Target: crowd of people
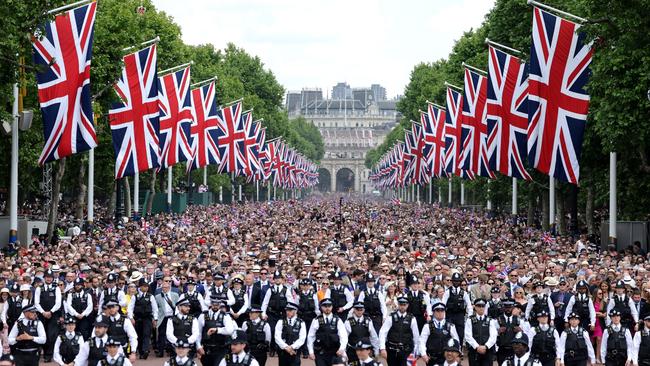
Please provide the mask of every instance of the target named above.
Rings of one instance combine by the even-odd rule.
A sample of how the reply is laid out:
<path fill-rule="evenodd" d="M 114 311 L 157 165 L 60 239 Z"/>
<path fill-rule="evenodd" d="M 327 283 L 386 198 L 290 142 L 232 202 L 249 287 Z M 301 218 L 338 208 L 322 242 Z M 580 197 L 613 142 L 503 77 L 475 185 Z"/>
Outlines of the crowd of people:
<path fill-rule="evenodd" d="M 650 262 L 644 249 L 638 243 L 618 252 L 613 246 L 601 251 L 585 237 L 553 236 L 526 225 L 516 218 L 422 204 L 404 204 L 359 198 L 310 198 L 298 201 L 254 202 L 234 205 L 192 206 L 184 214 L 162 214 L 134 221 L 113 222 L 101 219 L 93 225 L 66 232 L 74 235 L 53 240 L 41 237 L 19 247 L 13 255 L 0 254 L 1 365 L 38 365 L 40 359 L 62 365 L 137 365 L 139 359 L 158 357 L 167 365 L 265 365 L 269 357 L 278 357 L 279 366 L 298 366 L 308 357 L 318 365 L 374 365 L 382 359 L 390 366 L 402 366 L 419 358 L 429 365 L 455 366 L 463 358 L 472 366 L 504 365 L 509 366 L 581 366 L 603 364 L 610 366 L 650 366 Z"/>

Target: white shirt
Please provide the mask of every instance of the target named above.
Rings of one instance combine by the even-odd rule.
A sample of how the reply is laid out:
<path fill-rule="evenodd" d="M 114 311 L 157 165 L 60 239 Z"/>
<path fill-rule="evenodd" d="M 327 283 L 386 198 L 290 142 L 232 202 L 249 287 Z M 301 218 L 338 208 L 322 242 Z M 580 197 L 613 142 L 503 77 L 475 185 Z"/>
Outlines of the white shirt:
<path fill-rule="evenodd" d="M 92 296 L 90 293 L 86 293 L 82 290 L 81 292 L 77 293 L 73 291 L 67 294 L 64 306 L 65 312 L 71 316 L 76 318 L 79 314 L 83 317 L 89 316 L 93 310 L 93 305 Z M 72 301 L 76 296 L 86 297 L 87 304 L 85 310 L 84 308 L 80 314 L 72 307 Z"/>
<path fill-rule="evenodd" d="M 561 363 L 564 363 L 564 357 L 566 344 L 567 332 L 573 332 L 577 334 L 579 328 L 568 328 L 561 334 L 560 339 L 559 346 L 557 349 L 557 358 L 559 358 Z M 587 346 L 588 356 L 592 364 L 595 364 L 595 352 L 589 337 L 589 333 L 583 329 L 583 337 Z"/>
<path fill-rule="evenodd" d="M 217 328 L 217 333 L 222 335 L 231 336 L 236 329 L 236 324 L 233 320 L 229 314 L 224 312 L 223 323 L 224 327 Z M 202 342 L 202 332 L 205 325 L 205 313 L 202 313 L 198 318 L 198 322 L 199 330 L 198 335 L 196 339 L 196 348 L 202 348 L 201 342 Z M 208 319 L 213 319 L 219 314 L 210 309 L 207 314 L 208 314 Z"/>
<path fill-rule="evenodd" d="M 40 303 L 40 299 L 41 293 L 45 291 L 54 289 L 55 295 L 55 303 L 50 312 L 53 313 L 57 311 L 61 308 L 62 302 L 62 297 L 61 290 L 56 285 L 52 284 L 44 284 L 43 287 L 37 287 L 34 293 L 34 304 L 37 310 L 41 314 L 45 312 Z"/>
<path fill-rule="evenodd" d="M 572 311 L 576 301 L 581 300 L 588 299 L 588 304 L 590 319 L 590 325 L 595 327 L 596 318 L 596 314 L 594 306 L 592 300 L 588 295 L 584 294 L 576 294 L 570 298 L 565 311 L 565 315 L 564 319 L 568 324 L 568 316 Z"/>
<path fill-rule="evenodd" d="M 100 310 L 104 304 L 104 296 L 107 291 L 109 293 L 107 294 L 112 294 L 117 293 L 117 299 L 120 306 L 121 307 L 128 307 L 126 300 L 124 291 L 121 290 L 114 286 L 115 287 L 103 289 L 100 293 L 100 294 L 98 301 Z"/>
<path fill-rule="evenodd" d="M 419 341 L 419 349 L 424 355 L 427 349 L 426 344 L 431 332 L 430 327 L 430 323 L 428 322 L 424 324 L 424 325 L 420 334 Z M 449 332 L 451 337 L 456 340 L 460 342 L 457 332 L 456 328 L 454 324 L 449 323 Z M 434 328 L 443 328 L 447 323 L 445 319 L 439 320 L 434 318 L 431 322 L 433 323 Z"/>
<path fill-rule="evenodd" d="M 621 331 L 622 325 L 620 324 L 611 324 L 611 325 L 604 330 L 601 343 L 600 356 L 601 354 L 601 360 L 605 360 L 607 353 L 607 346 L 609 335 L 609 327 L 610 327 L 616 332 Z M 623 329 L 625 337 L 627 350 L 627 361 L 632 361 L 635 355 L 632 337 L 628 328 Z"/>
<path fill-rule="evenodd" d="M 212 287 L 212 291 L 210 291 L 206 289 L 206 295 L 204 300 L 206 307 L 210 307 L 211 303 L 211 296 L 210 292 L 214 293 L 215 295 L 218 293 L 225 293 L 226 295 L 227 301 L 227 305 L 232 306 L 235 302 L 236 301 L 232 292 L 232 290 L 226 287 L 222 284 L 221 286 L 216 286 Z"/>
<path fill-rule="evenodd" d="M 475 314 L 476 317 L 482 320 L 489 319 L 489 336 L 485 345 L 488 349 L 493 347 L 496 343 L 498 334 L 498 322 L 494 319 L 490 319 L 487 314 L 481 315 Z M 474 339 L 473 334 L 472 322 L 469 318 L 465 323 L 464 334 L 464 338 L 468 345 L 474 349 L 479 348 L 477 347 L 482 346 Z"/>
<path fill-rule="evenodd" d="M 120 357 L 124 357 L 122 366 L 132 366 L 132 364 L 127 357 L 122 354 L 119 351 L 114 358 L 113 356 L 107 355 L 106 361 L 107 361 L 109 365 L 111 365 L 115 364 Z M 100 361 L 97 366 L 102 366 L 102 362 Z"/>
<path fill-rule="evenodd" d="M 30 321 L 25 318 L 18 320 L 14 325 L 11 330 L 8 336 L 8 345 L 15 345 L 17 342 L 16 338 L 19 334 L 18 327 L 18 322 L 22 322 L 24 325 L 28 325 Z M 46 343 L 46 335 L 44 327 L 42 323 L 38 320 L 34 320 L 37 324 L 37 332 L 38 336 L 34 337 L 33 342 L 41 345 Z"/>
<path fill-rule="evenodd" d="M 286 349 L 289 345 L 292 349 L 297 351 L 305 342 L 306 338 L 306 328 L 304 322 L 301 322 L 298 339 L 292 344 L 287 344 L 282 338 L 282 333 L 284 321 L 280 319 L 276 324 L 274 332 L 274 339 L 276 343 L 280 349 Z M 298 318 L 295 316 L 291 318 L 286 318 L 289 326 L 293 326 L 293 325 Z"/>
<path fill-rule="evenodd" d="M 263 299 L 261 308 L 263 317 L 267 315 L 267 311 L 272 292 L 274 291 L 278 292 L 282 291 L 282 287 L 286 287 L 285 295 L 288 302 L 295 302 L 295 298 L 292 289 L 284 285 L 271 285 L 266 292 Z M 285 311 L 282 308 L 281 311 Z"/>
<path fill-rule="evenodd" d="M 243 306 L 238 310 L 240 311 L 234 312 L 231 307 L 230 311 L 232 315 L 241 315 L 247 312 L 247 311 L 249 307 L 249 300 L 247 295 L 244 289 L 242 288 L 243 289 L 235 290 L 233 292 L 233 296 L 235 296 L 235 293 L 239 294 L 243 293 L 244 302 Z"/>
<path fill-rule="evenodd" d="M 463 292 L 463 300 L 465 304 L 465 309 L 467 318 L 473 314 L 473 308 L 470 297 L 468 292 L 463 290 L 460 287 L 456 288 L 454 286 L 450 286 L 445 292 L 443 296 L 442 301 L 446 306 L 451 293 L 457 294 L 462 290 Z M 430 304 L 429 306 L 429 311 L 430 309 Z"/>
<path fill-rule="evenodd" d="M 57 336 L 56 339 L 54 347 L 53 356 L 53 361 L 60 365 L 65 365 L 61 356 L 60 353 L 61 337 Z M 69 340 L 75 337 L 75 333 L 71 333 L 66 331 L 64 335 Z M 79 345 L 82 345 L 84 342 L 83 336 L 79 335 Z"/>
<path fill-rule="evenodd" d="M 233 360 L 237 362 L 241 362 L 246 355 L 246 352 L 243 351 L 237 354 L 232 354 Z M 250 356 L 251 357 L 251 361 L 250 366 L 259 366 L 259 364 L 255 359 L 254 357 Z M 226 366 L 226 362 L 225 358 L 224 358 L 220 361 L 219 366 Z"/>
<path fill-rule="evenodd" d="M 345 351 L 347 346 L 348 340 L 348 334 L 346 330 L 345 326 L 342 320 L 337 316 L 336 317 L 331 313 L 327 315 L 321 315 L 326 323 L 331 323 L 336 320 L 337 332 L 339 339 L 339 351 Z M 307 343 L 308 350 L 310 354 L 314 354 L 314 343 L 316 339 L 316 333 L 320 327 L 319 318 L 315 318 L 312 322 L 308 332 Z"/>
<path fill-rule="evenodd" d="M 90 342 L 95 342 L 96 347 L 100 347 L 101 344 L 105 345 L 108 340 L 108 336 L 106 334 L 102 337 L 91 336 L 91 339 L 81 344 L 79 352 L 74 362 L 75 366 L 88 366 L 88 358 L 90 346 Z M 123 353 L 121 346 L 118 350 L 118 355 Z"/>
<path fill-rule="evenodd" d="M 347 332 L 348 336 L 352 332 L 350 321 L 353 319 L 360 322 L 363 318 L 368 319 L 368 325 L 370 337 L 370 341 L 374 349 L 375 354 L 379 354 L 379 340 L 378 335 L 374 327 L 373 323 L 371 319 L 365 315 L 360 318 L 353 314 L 353 315 L 346 320 L 344 324 L 345 328 Z M 354 344 L 350 346 L 355 346 Z"/>
<path fill-rule="evenodd" d="M 607 314 L 606 321 L 606 325 L 608 325 L 612 322 L 609 316 L 610 311 L 615 307 L 615 298 L 619 297 L 620 301 L 624 301 L 625 295 L 621 295 L 615 294 L 610 299 L 608 303 L 606 312 Z M 639 320 L 639 315 L 636 307 L 631 297 L 628 297 L 628 304 L 633 319 L 636 324 Z"/>
<path fill-rule="evenodd" d="M 387 310 L 385 298 L 384 294 L 380 291 L 378 291 L 374 288 L 369 288 L 365 291 L 363 291 L 359 294 L 358 301 L 360 302 L 364 302 L 365 300 L 365 295 L 366 291 L 367 291 L 369 295 L 373 295 L 376 291 L 378 293 L 378 297 L 380 302 L 380 309 L 382 314 L 382 318 L 385 319 L 389 314 L 388 310 Z M 427 311 L 431 310 L 431 305 L 428 305 L 427 310 Z M 424 295 L 428 297 L 428 294 L 424 293 L 426 294 Z M 427 302 L 430 303 L 430 301 Z"/>
<path fill-rule="evenodd" d="M 263 330 L 265 334 L 265 341 L 269 344 L 270 344 L 272 337 L 270 325 L 269 325 L 267 321 L 264 326 Z M 241 328 L 243 331 L 247 331 L 248 327 L 248 322 L 244 322 Z M 261 320 L 261 319 L 258 318 L 254 320 L 249 320 L 256 326 L 257 326 Z"/>
<path fill-rule="evenodd" d="M 527 361 L 528 361 L 530 354 L 530 352 L 526 352 L 522 357 L 517 357 L 515 354 L 512 362 L 512 366 L 524 366 Z M 541 362 L 535 360 L 533 363 L 534 366 L 541 366 Z M 508 366 L 509 361 L 507 360 L 503 362 L 501 366 Z"/>
<path fill-rule="evenodd" d="M 124 319 L 124 329 L 129 339 L 129 344 L 132 349 L 137 349 L 138 343 L 138 339 L 137 334 L 133 325 L 129 319 Z M 110 317 L 103 318 L 107 321 L 118 321 L 121 316 L 119 313 L 114 316 Z M 99 320 L 103 317 L 101 315 L 96 318 Z M 95 334 L 95 330 L 94 327 L 92 333 Z"/>
<path fill-rule="evenodd" d="M 192 318 L 192 329 L 191 334 L 186 341 L 191 344 L 194 343 L 195 345 L 199 336 L 200 338 L 200 331 L 199 324 L 196 318 Z M 174 327 L 172 319 L 167 322 L 166 331 L 166 336 L 168 341 L 172 344 L 176 344 L 178 338 L 174 334 Z M 175 316 L 180 319 L 184 319 L 190 315 L 181 315 L 180 313 Z"/>
<path fill-rule="evenodd" d="M 529 340 L 529 349 L 532 349 L 532 346 L 534 338 L 537 334 L 536 327 L 530 327 L 527 333 Z M 560 343 L 560 339 L 559 334 L 556 329 L 553 330 L 553 334 L 555 341 L 555 349 L 557 350 L 559 347 Z M 549 324 L 539 324 L 538 326 L 542 331 L 546 331 L 550 328 Z"/>
<path fill-rule="evenodd" d="M 530 320 L 530 314 L 536 301 L 535 299 L 538 297 L 542 297 L 546 296 L 546 300 L 547 304 L 546 304 L 549 310 L 549 319 L 555 319 L 555 308 L 550 296 L 543 293 L 539 294 L 536 294 L 529 296 L 527 304 L 525 311 L 525 318 Z"/>
<path fill-rule="evenodd" d="M 635 365 L 639 365 L 638 360 L 638 355 L 642 338 L 642 335 L 647 334 L 649 330 L 643 330 L 635 333 L 633 340 L 633 349 L 634 351 L 632 357 L 633 355 L 633 364 Z"/>
<path fill-rule="evenodd" d="M 380 350 L 386 350 L 386 339 L 389 331 L 392 326 L 393 317 L 391 314 L 383 323 L 379 333 L 379 344 Z M 419 332 L 416 319 L 413 316 L 411 319 L 411 325 L 412 337 L 414 345 L 414 349 L 413 353 L 416 355 L 419 355 L 418 348 Z M 393 313 L 401 318 L 407 315 L 409 313 L 401 313 L 397 311 Z"/>

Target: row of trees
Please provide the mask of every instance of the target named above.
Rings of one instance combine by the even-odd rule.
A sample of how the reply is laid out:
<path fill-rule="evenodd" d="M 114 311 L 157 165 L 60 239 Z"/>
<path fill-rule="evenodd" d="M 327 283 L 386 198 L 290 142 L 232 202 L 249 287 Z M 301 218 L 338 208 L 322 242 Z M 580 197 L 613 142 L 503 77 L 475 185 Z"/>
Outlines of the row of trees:
<path fill-rule="evenodd" d="M 607 206 L 608 194 L 608 153 L 615 150 L 618 154 L 618 217 L 627 220 L 647 219 L 650 211 L 650 197 L 647 193 L 650 188 L 650 103 L 646 96 L 650 84 L 650 18 L 646 16 L 650 0 L 621 1 L 617 0 L 550 0 L 543 2 L 591 20 L 584 27 L 590 38 L 595 39 L 592 75 L 589 86 L 591 105 L 581 159 L 581 178 L 579 187 L 566 184 L 557 184 L 557 204 L 560 231 L 565 229 L 564 218 L 568 212 L 575 219 L 580 213 L 581 225 L 586 225 L 590 233 L 595 231 L 594 211 Z M 405 128 L 410 128 L 410 120 L 419 120 L 419 109 L 425 109 L 427 99 L 445 105 L 445 81 L 458 85 L 463 84 L 463 62 L 486 69 L 488 58 L 485 37 L 525 52 L 528 60 L 531 45 L 532 10 L 525 0 L 498 0 L 479 28 L 467 31 L 455 44 L 452 51 L 446 59 L 415 65 L 403 98 L 398 104 L 398 109 L 404 116 L 400 123 L 388 136 L 385 142 L 367 155 L 366 166 L 371 167 L 399 139 L 403 139 Z M 511 178 L 500 176 L 488 186 L 486 179 L 480 178 L 465 184 L 474 203 L 484 203 L 489 195 L 497 210 L 504 210 L 510 206 Z M 534 181 L 520 184 L 520 196 L 526 197 L 529 219 L 532 223 L 534 212 L 541 211 L 548 218 L 548 177 L 534 171 Z M 447 198 L 447 181 L 434 182 L 443 192 L 443 198 Z"/>
<path fill-rule="evenodd" d="M 117 98 L 111 87 L 121 73 L 122 49 L 159 36 L 161 40 L 158 46 L 158 66 L 160 70 L 194 60 L 191 71 L 193 81 L 200 81 L 217 75 L 217 100 L 219 105 L 243 97 L 244 110 L 253 109 L 256 118 L 264 118 L 263 126 L 267 127 L 267 140 L 280 136 L 311 160 L 317 162 L 324 155 L 324 146 L 318 130 L 303 119 L 290 120 L 282 107 L 284 90 L 271 71 L 267 70 L 259 57 L 249 55 L 246 51 L 230 43 L 224 50 L 218 50 L 210 44 L 194 46 L 183 44 L 180 28 L 169 15 L 155 9 L 149 0 L 143 2 L 145 13 L 137 12 L 141 0 L 103 0 L 98 2 L 91 73 L 91 81 L 99 145 L 95 153 L 95 196 L 101 200 L 109 200 L 111 208 L 115 201 L 114 156 L 108 119 L 108 108 Z M 19 202 L 39 195 L 41 191 L 39 184 L 42 180 L 42 170 L 37 163 L 43 144 L 42 125 L 38 108 L 37 92 L 31 58 L 31 44 L 29 35 L 41 24 L 49 20 L 45 12 L 68 1 L 50 0 L 28 5 L 21 1 L 10 1 L 0 9 L 0 15 L 5 21 L 0 26 L 3 36 L 0 40 L 0 99 L 5 107 L 0 110 L 2 119 L 9 121 L 12 101 L 11 86 L 15 80 L 22 79 L 26 87 L 25 108 L 35 110 L 34 122 L 31 129 L 20 133 Z M 87 158 L 85 152 L 56 163 L 54 187 L 60 184 L 63 194 L 76 198 L 77 216 L 81 220 L 85 205 Z M 222 185 L 225 193 L 230 191 L 230 178 L 216 173 L 213 167 L 209 167 L 209 187 L 214 191 Z M 8 137 L 0 137 L 0 171 L 9 172 L 10 156 L 10 141 Z M 140 175 L 141 182 L 149 182 L 149 189 L 156 192 L 158 180 L 153 170 Z M 174 187 L 186 180 L 185 164 L 178 164 L 174 169 Z M 2 174 L 0 180 L 0 193 L 9 189 L 9 174 Z M 19 70 L 19 57 L 27 60 L 23 79 Z M 195 171 L 194 182 L 200 181 L 201 171 Z M 124 180 L 128 200 L 128 178 Z"/>

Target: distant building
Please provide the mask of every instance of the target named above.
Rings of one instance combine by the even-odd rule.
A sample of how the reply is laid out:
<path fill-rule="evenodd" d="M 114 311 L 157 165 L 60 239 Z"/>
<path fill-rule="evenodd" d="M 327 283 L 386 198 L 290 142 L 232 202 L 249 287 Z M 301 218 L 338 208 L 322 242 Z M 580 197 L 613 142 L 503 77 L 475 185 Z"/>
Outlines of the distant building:
<path fill-rule="evenodd" d="M 291 113 L 296 113 L 300 111 L 301 105 L 301 100 L 302 96 L 301 92 L 299 92 L 291 91 L 287 93 L 286 100 L 286 107 L 288 112 Z"/>
<path fill-rule="evenodd" d="M 383 101 L 387 99 L 387 95 L 386 90 L 385 88 L 378 84 L 372 84 L 370 88 L 373 92 L 374 97 L 376 101 Z"/>
<path fill-rule="evenodd" d="M 345 82 L 340 82 L 332 88 L 332 99 L 336 100 L 339 99 L 352 99 L 352 90 L 349 85 Z"/>
<path fill-rule="evenodd" d="M 355 100 L 359 101 L 363 104 L 361 105 L 367 106 L 375 102 L 377 99 L 375 98 L 373 90 L 369 88 L 356 88 L 352 90 L 352 99 Z"/>

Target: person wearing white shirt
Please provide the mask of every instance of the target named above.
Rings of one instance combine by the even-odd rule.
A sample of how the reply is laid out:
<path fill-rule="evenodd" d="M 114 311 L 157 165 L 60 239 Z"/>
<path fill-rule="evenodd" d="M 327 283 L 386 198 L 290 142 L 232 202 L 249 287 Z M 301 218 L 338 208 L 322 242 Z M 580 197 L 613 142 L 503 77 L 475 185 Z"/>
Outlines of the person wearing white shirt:
<path fill-rule="evenodd" d="M 629 329 L 622 326 L 621 321 L 621 314 L 617 309 L 612 309 L 609 314 L 612 323 L 604 329 L 600 350 L 601 360 L 603 360 L 607 366 L 624 366 L 633 361 L 635 350 L 634 350 L 632 337 Z"/>
<path fill-rule="evenodd" d="M 78 354 L 74 361 L 74 366 L 80 366 L 97 365 L 99 361 L 105 358 L 106 354 L 105 346 L 108 341 L 107 328 L 108 330 L 108 324 L 102 321 L 95 323 L 92 337 L 88 340 L 80 345 L 79 353 Z M 120 348 L 120 352 L 124 353 Z"/>
<path fill-rule="evenodd" d="M 297 317 L 298 305 L 290 301 L 286 306 L 286 317 L 278 321 L 274 329 L 274 339 L 279 349 L 278 354 L 279 365 L 286 366 L 299 366 L 301 361 L 299 353 L 300 347 L 305 343 L 306 337 L 306 328 L 304 322 Z"/>
<path fill-rule="evenodd" d="M 595 353 L 587 331 L 579 326 L 580 322 L 580 316 L 574 312 L 568 315 L 569 325 L 561 334 L 559 344 L 557 351 L 557 357 L 563 366 L 586 366 L 588 361 L 595 365 Z"/>
<path fill-rule="evenodd" d="M 588 285 L 586 281 L 580 280 L 576 286 L 577 294 L 569 299 L 566 307 L 565 318 L 565 322 L 569 322 L 567 317 L 571 312 L 575 312 L 581 316 L 581 326 L 586 329 L 593 330 L 595 326 L 596 318 L 596 314 L 593 302 L 588 293 Z"/>
<path fill-rule="evenodd" d="M 625 283 L 621 280 L 617 281 L 615 290 L 616 294 L 610 298 L 606 310 L 608 315 L 613 308 L 617 309 L 621 314 L 621 324 L 625 327 L 629 329 L 639 322 L 639 315 L 633 299 L 629 296 L 626 293 Z M 609 315 L 606 319 L 606 325 L 610 325 L 611 321 Z"/>
<path fill-rule="evenodd" d="M 464 328 L 465 340 L 468 344 L 469 362 L 471 366 L 487 366 L 492 365 L 494 352 L 494 345 L 497 343 L 498 327 L 496 320 L 490 318 L 486 313 L 486 301 L 483 299 L 476 299 L 474 302 L 474 314 L 468 318 Z"/>
<path fill-rule="evenodd" d="M 512 358 L 513 352 L 511 345 L 511 341 L 515 334 L 521 332 L 528 333 L 527 322 L 519 316 L 513 314 L 514 306 L 514 301 L 511 299 L 507 299 L 502 301 L 503 314 L 497 318 L 498 336 L 496 352 L 497 364 L 502 364 L 507 359 Z"/>
<path fill-rule="evenodd" d="M 188 290 L 184 292 L 179 296 L 179 302 L 186 298 L 190 304 L 190 312 L 189 314 L 196 318 L 202 313 L 208 310 L 209 307 L 204 298 L 196 289 L 196 283 L 194 278 L 188 279 L 186 285 Z"/>
<path fill-rule="evenodd" d="M 262 314 L 262 319 L 268 321 L 272 329 L 275 329 L 277 323 L 281 318 L 287 304 L 290 303 L 296 303 L 295 297 L 293 296 L 293 292 L 288 286 L 284 285 L 284 277 L 279 271 L 275 271 L 273 275 L 273 284 L 265 292 L 261 306 Z M 271 353 L 273 353 L 273 343 L 276 341 L 272 341 L 271 349 Z M 273 338 L 275 338 L 275 331 L 273 334 Z"/>
<path fill-rule="evenodd" d="M 84 339 L 82 335 L 76 331 L 76 320 L 72 317 L 67 317 L 64 321 L 66 331 L 57 337 L 54 346 L 53 361 L 61 366 L 74 366 L 74 362 L 79 352 L 80 346 L 84 343 Z"/>
<path fill-rule="evenodd" d="M 142 359 L 147 359 L 150 351 L 151 343 L 152 329 L 157 326 L 159 311 L 157 302 L 154 296 L 149 291 L 150 286 L 146 279 L 142 278 L 138 281 L 139 289 L 130 302 L 133 304 L 133 317 L 135 322 L 134 326 L 139 340 L 139 348 L 137 351 Z"/>
<path fill-rule="evenodd" d="M 374 325 L 371 319 L 365 315 L 365 307 L 363 302 L 357 301 L 353 306 L 353 313 L 344 323 L 345 328 L 348 335 L 348 343 L 346 351 L 348 360 L 350 362 L 358 360 L 356 353 L 356 346 L 360 339 L 368 338 L 374 349 L 375 354 L 379 354 L 379 344 L 378 335 L 375 330 Z"/>
<path fill-rule="evenodd" d="M 259 366 L 258 362 L 251 354 L 246 352 L 245 348 L 248 342 L 246 333 L 241 330 L 237 330 L 233 335 L 230 341 L 230 348 L 231 352 L 223 359 L 221 361 L 217 366 L 238 365 Z"/>
<path fill-rule="evenodd" d="M 262 366 L 266 365 L 267 356 L 267 352 L 272 339 L 271 329 L 268 323 L 260 318 L 261 310 L 257 307 L 252 307 L 249 313 L 249 318 L 242 326 L 242 330 L 246 332 L 248 338 L 250 353 L 258 362 Z"/>
<path fill-rule="evenodd" d="M 102 315 L 98 316 L 98 321 L 103 321 L 109 325 L 108 333 L 109 337 L 117 340 L 121 343 L 126 355 L 129 348 L 132 350 L 137 350 L 138 346 L 138 337 L 132 322 L 120 314 L 120 305 L 111 299 L 106 304 L 107 315 Z M 132 351 L 129 355 L 130 361 L 135 362 L 136 357 L 136 353 Z"/>
<path fill-rule="evenodd" d="M 383 321 L 388 315 L 388 309 L 387 311 L 385 296 L 383 292 L 379 291 L 375 288 L 375 277 L 369 272 L 366 278 L 366 290 L 361 292 L 359 295 L 358 301 L 363 303 L 366 310 L 365 313 L 372 321 L 375 329 L 380 329 Z"/>
<path fill-rule="evenodd" d="M 53 283 L 54 278 L 54 274 L 50 269 L 44 273 L 44 283 L 42 287 L 37 287 L 34 293 L 34 304 L 42 320 L 47 335 L 47 339 L 43 349 L 43 358 L 45 363 L 51 361 L 53 353 L 54 342 L 59 332 L 59 328 L 58 321 L 62 304 L 62 295 L 59 287 Z"/>
<path fill-rule="evenodd" d="M 343 276 L 340 272 L 337 271 L 331 276 L 334 284 L 330 287 L 329 296 L 333 304 L 333 313 L 339 317 L 343 322 L 347 317 L 348 313 L 354 302 L 354 295 L 347 287 L 342 284 Z"/>
<path fill-rule="evenodd" d="M 42 345 L 46 344 L 46 332 L 42 322 L 37 319 L 37 311 L 34 305 L 29 305 L 23 308 L 23 313 L 24 317 L 16 322 L 12 328 L 8 336 L 8 344 L 13 347 L 13 354 L 18 365 L 25 366 L 38 366 L 39 360 L 39 356 L 38 351 Z"/>
<path fill-rule="evenodd" d="M 215 283 L 211 291 L 206 291 L 206 295 L 204 299 L 206 306 L 210 307 L 210 297 L 216 296 L 219 297 L 224 295 L 227 300 L 227 305 L 232 306 L 236 301 L 233 294 L 231 289 L 227 288 L 224 284 L 225 278 L 222 274 L 218 273 L 214 275 L 214 281 Z"/>
<path fill-rule="evenodd" d="M 122 347 L 120 342 L 110 337 L 106 343 L 107 356 L 106 354 L 105 365 L 103 361 L 98 362 L 97 366 L 113 365 L 118 366 L 132 366 L 131 361 L 120 351 Z"/>
<path fill-rule="evenodd" d="M 201 363 L 205 365 L 212 365 L 216 364 L 224 357 L 227 352 L 227 348 L 226 339 L 231 336 L 236 329 L 236 325 L 228 313 L 226 305 L 221 298 L 215 297 L 211 297 L 211 307 L 207 312 L 200 315 L 198 319 L 198 323 L 200 331 L 196 341 L 197 352 L 201 357 Z"/>
<path fill-rule="evenodd" d="M 189 357 L 189 353 L 191 348 L 191 344 L 183 340 L 179 340 L 175 345 L 175 355 L 171 357 L 169 361 L 165 361 L 164 366 L 195 366 L 196 364 L 193 359 Z M 203 364 L 206 365 L 211 365 L 209 364 Z"/>
<path fill-rule="evenodd" d="M 320 303 L 321 314 L 313 320 L 309 329 L 307 339 L 307 346 L 309 354 L 309 358 L 316 361 L 316 365 L 330 365 L 333 357 L 337 355 L 344 356 L 348 342 L 348 334 L 342 320 L 338 317 L 332 314 L 332 300 L 325 298 Z"/>
<path fill-rule="evenodd" d="M 120 307 L 128 307 L 124 291 L 116 287 L 116 283 L 118 276 L 116 273 L 109 273 L 107 276 L 105 286 L 106 287 L 100 294 L 98 302 L 98 308 L 101 309 L 111 300 L 112 300 L 118 303 Z"/>
<path fill-rule="evenodd" d="M 540 361 L 543 366 L 553 366 L 557 358 L 557 350 L 559 346 L 560 339 L 557 331 L 553 326 L 549 325 L 549 313 L 543 309 L 542 311 L 536 314 L 538 325 L 529 329 L 528 331 L 529 345 L 530 352 L 534 358 Z"/>
<path fill-rule="evenodd" d="M 92 295 L 88 292 L 84 291 L 84 281 L 81 277 L 74 280 L 74 289 L 67 294 L 64 304 L 65 313 L 76 319 L 76 329 L 85 338 L 89 338 L 91 333 L 93 320 L 90 316 L 93 310 L 93 306 Z"/>
<path fill-rule="evenodd" d="M 446 321 L 446 308 L 444 304 L 440 302 L 433 305 L 433 318 L 423 326 L 419 339 L 419 345 L 420 355 L 425 362 L 432 365 L 440 364 L 444 362 L 444 354 L 443 347 L 451 337 L 459 342 L 458 334 L 454 325 Z"/>
<path fill-rule="evenodd" d="M 232 292 L 235 299 L 235 303 L 230 307 L 230 313 L 233 320 L 237 323 L 238 327 L 241 327 L 247 317 L 247 312 L 250 306 L 248 298 L 245 291 L 243 289 L 243 279 L 239 277 L 235 277 L 232 281 L 233 288 Z"/>
<path fill-rule="evenodd" d="M 370 356 L 371 352 L 375 347 L 372 343 L 368 338 L 362 338 L 354 345 L 355 355 L 355 360 L 357 360 L 357 365 L 372 366 L 381 366 L 381 363 L 374 360 Z"/>
<path fill-rule="evenodd" d="M 644 365 L 650 365 L 650 315 L 647 315 L 644 319 L 644 324 L 643 329 L 635 333 L 633 340 L 633 360 L 632 364 L 635 366 Z"/>
<path fill-rule="evenodd" d="M 190 306 L 189 300 L 185 299 L 178 302 L 177 305 L 178 312 L 167 324 L 166 333 L 167 340 L 172 344 L 176 344 L 179 339 L 189 342 L 191 344 L 196 344 L 197 339 L 200 337 L 200 330 L 198 320 L 189 314 Z"/>
<path fill-rule="evenodd" d="M 539 281 L 534 284 L 534 288 L 535 294 L 529 297 L 525 311 L 524 315 L 526 320 L 528 320 L 531 326 L 537 326 L 537 320 L 535 314 L 539 313 L 540 311 L 545 310 L 549 312 L 551 321 L 550 320 L 550 324 L 553 325 L 553 319 L 555 319 L 555 308 L 553 303 L 549 295 L 544 292 L 544 286 L 543 282 Z M 531 317 L 531 311 L 533 315 Z"/>
<path fill-rule="evenodd" d="M 446 305 L 447 319 L 456 326 L 457 329 L 465 329 L 465 319 L 473 314 L 473 310 L 472 303 L 470 299 L 469 293 L 462 289 L 460 286 L 462 282 L 462 276 L 458 273 L 454 273 L 451 278 L 452 284 L 445 292 L 443 296 L 442 302 Z M 460 343 L 464 344 L 464 333 L 460 333 Z"/>
<path fill-rule="evenodd" d="M 380 353 L 387 361 L 389 366 L 400 366 L 405 364 L 408 357 L 411 353 L 418 355 L 418 350 L 419 330 L 414 316 L 407 312 L 409 301 L 405 296 L 398 297 L 398 310 L 394 312 L 386 319 L 381 328 L 379 334 L 379 343 Z"/>
<path fill-rule="evenodd" d="M 460 366 L 460 361 L 461 347 L 460 343 L 456 340 L 452 338 L 448 340 L 443 349 L 444 353 L 444 357 L 445 359 L 442 365 L 447 366 Z"/>
<path fill-rule="evenodd" d="M 511 343 L 513 350 L 513 358 L 507 360 L 503 362 L 500 366 L 542 366 L 541 362 L 534 358 L 532 354 L 528 352 L 529 348 L 529 339 L 525 333 L 520 332 L 516 334 Z"/>
<path fill-rule="evenodd" d="M 418 325 L 418 329 L 422 328 L 425 325 L 426 321 L 432 314 L 430 297 L 428 293 L 420 290 L 420 281 L 414 274 L 411 278 L 410 287 L 406 294 L 406 296 L 409 301 L 408 312 L 412 314 L 416 319 Z"/>

